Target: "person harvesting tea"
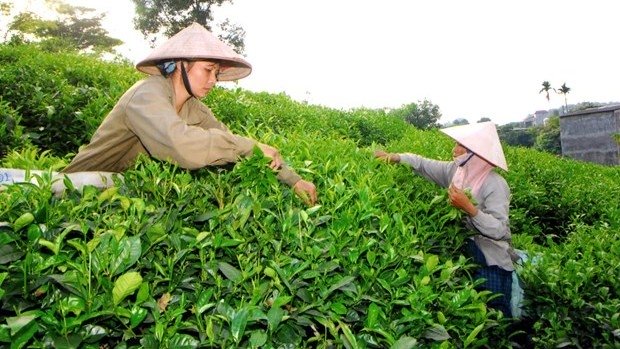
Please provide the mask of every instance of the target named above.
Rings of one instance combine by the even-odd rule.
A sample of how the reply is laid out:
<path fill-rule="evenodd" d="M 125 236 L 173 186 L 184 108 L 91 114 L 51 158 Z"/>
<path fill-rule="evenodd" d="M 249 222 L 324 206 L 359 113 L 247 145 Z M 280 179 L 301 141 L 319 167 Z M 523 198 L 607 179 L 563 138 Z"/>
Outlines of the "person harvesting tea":
<path fill-rule="evenodd" d="M 491 121 L 476 124 L 451 127 L 440 130 L 456 141 L 452 153 L 453 161 L 441 161 L 430 159 L 411 153 L 390 153 L 380 150 L 374 152 L 375 157 L 391 163 L 402 163 L 411 167 L 414 172 L 448 190 L 449 203 L 466 214 L 464 221 L 467 228 L 475 232 L 474 236 L 466 241 L 465 252 L 479 266 L 475 272 L 475 277 L 485 279 L 482 288 L 500 295 L 489 302 L 490 306 L 503 312 L 505 316 L 512 317 L 511 308 L 512 273 L 515 269 L 513 263 L 519 258 L 512 246 L 509 219 L 510 190 L 504 178 L 493 169 L 497 167 L 507 171 L 507 165 L 495 125 Z"/>
<path fill-rule="evenodd" d="M 169 39 L 136 65 L 137 70 L 150 75 L 136 83 L 126 91 L 95 132 L 89 144 L 82 148 L 63 172 L 70 173 L 89 171 L 122 172 L 132 166 L 139 155 L 144 154 L 160 160 L 169 161 L 185 169 L 197 169 L 207 166 L 217 166 L 237 162 L 240 158 L 252 156 L 254 147 L 258 147 L 270 161 L 269 165 L 277 174 L 278 179 L 292 187 L 296 194 L 311 205 L 317 201 L 316 185 L 303 179 L 286 165 L 277 149 L 249 138 L 231 133 L 222 122 L 218 121 L 210 109 L 201 101 L 219 81 L 234 81 L 248 76 L 253 68 L 248 62 L 199 24 L 194 23 Z"/>

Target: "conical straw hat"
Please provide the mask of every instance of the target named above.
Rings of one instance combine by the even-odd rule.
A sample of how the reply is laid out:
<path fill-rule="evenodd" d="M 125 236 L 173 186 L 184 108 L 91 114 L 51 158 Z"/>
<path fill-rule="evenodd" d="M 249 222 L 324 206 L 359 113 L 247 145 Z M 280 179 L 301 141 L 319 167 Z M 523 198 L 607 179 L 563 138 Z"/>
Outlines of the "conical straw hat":
<path fill-rule="evenodd" d="M 218 80 L 223 81 L 228 81 L 237 80 L 247 76 L 251 73 L 252 66 L 231 48 L 220 40 L 201 25 L 194 22 L 194 23 L 177 33 L 160 46 L 152 51 L 146 58 L 136 64 L 136 68 L 141 71 L 148 74 L 155 75 L 162 74 L 155 65 L 163 60 L 178 59 L 183 59 L 194 60 L 199 59 L 216 60 L 221 63 L 220 72 L 218 76 Z"/>
<path fill-rule="evenodd" d="M 508 169 L 503 150 L 498 135 L 495 124 L 491 122 L 476 123 L 476 124 L 456 126 L 439 130 L 449 136 L 457 142 L 473 152 L 477 155 L 493 165 L 501 168 L 507 171 Z"/>

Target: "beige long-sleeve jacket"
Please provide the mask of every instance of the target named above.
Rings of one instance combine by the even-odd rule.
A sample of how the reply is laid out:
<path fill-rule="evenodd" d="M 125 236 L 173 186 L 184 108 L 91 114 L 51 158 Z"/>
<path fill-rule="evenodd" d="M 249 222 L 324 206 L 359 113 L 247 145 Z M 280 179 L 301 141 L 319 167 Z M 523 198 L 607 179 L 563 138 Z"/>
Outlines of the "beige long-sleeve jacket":
<path fill-rule="evenodd" d="M 475 196 L 477 203 L 478 212 L 475 216 L 464 218 L 467 228 L 477 233 L 473 238 L 476 244 L 485 256 L 486 261 L 489 266 L 495 265 L 505 270 L 510 271 L 514 270 L 513 262 L 517 257 L 511 245 L 511 234 L 509 224 L 509 212 L 510 190 L 504 178 L 498 174 L 492 171 L 485 180 L 479 191 Z M 439 161 L 425 158 L 416 154 L 402 153 L 400 157 L 400 162 L 411 166 L 415 172 L 444 188 L 448 188 L 451 182 L 457 167 L 453 161 Z"/>
<path fill-rule="evenodd" d="M 83 147 L 63 172 L 94 171 L 121 172 L 131 167 L 139 154 L 147 154 L 155 158 L 173 162 L 186 169 L 196 169 L 212 165 L 220 165 L 237 162 L 239 158 L 251 155 L 253 147 L 257 144 L 254 140 L 231 133 L 225 125 L 217 120 L 210 109 L 199 100 L 191 98 L 185 103 L 178 115 L 174 107 L 174 95 L 171 81 L 161 76 L 151 76 L 134 84 L 120 99 L 96 131 L 89 144 Z M 302 178 L 286 166 L 282 166 L 278 174 L 278 180 L 291 186 Z"/>

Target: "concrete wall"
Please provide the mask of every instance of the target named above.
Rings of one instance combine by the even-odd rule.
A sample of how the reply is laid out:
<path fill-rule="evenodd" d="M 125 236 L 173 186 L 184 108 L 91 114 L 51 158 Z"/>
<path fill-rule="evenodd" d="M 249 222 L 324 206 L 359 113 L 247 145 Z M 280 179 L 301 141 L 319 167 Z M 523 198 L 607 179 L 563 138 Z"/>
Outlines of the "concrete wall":
<path fill-rule="evenodd" d="M 620 105 L 607 107 L 594 108 L 567 114 L 560 117 L 560 135 L 561 139 L 562 155 L 579 160 L 597 163 L 607 165 L 620 165 L 620 147 L 614 138 L 614 134 L 620 133 Z"/>

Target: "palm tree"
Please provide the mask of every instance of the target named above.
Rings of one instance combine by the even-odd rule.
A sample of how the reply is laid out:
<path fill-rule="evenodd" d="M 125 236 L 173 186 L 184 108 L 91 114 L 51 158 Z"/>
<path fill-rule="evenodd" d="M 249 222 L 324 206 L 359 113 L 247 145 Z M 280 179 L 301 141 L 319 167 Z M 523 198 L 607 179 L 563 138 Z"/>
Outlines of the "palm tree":
<path fill-rule="evenodd" d="M 547 81 L 543 81 L 542 84 L 543 88 L 538 92 L 540 93 L 545 92 L 546 94 L 546 98 L 548 101 L 550 100 L 549 91 L 552 89 L 550 83 Z"/>
<path fill-rule="evenodd" d="M 569 93 L 571 89 L 565 85 L 567 84 L 565 83 L 559 88 L 558 92 L 559 91 L 558 93 L 563 94 L 565 99 L 565 113 L 569 112 L 568 111 L 567 104 L 567 93 Z"/>

